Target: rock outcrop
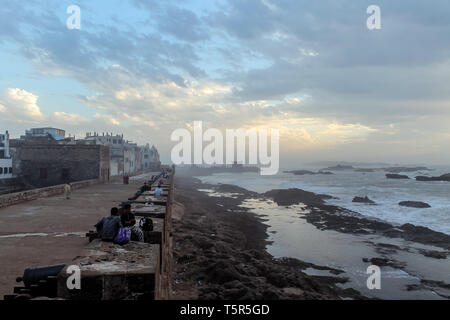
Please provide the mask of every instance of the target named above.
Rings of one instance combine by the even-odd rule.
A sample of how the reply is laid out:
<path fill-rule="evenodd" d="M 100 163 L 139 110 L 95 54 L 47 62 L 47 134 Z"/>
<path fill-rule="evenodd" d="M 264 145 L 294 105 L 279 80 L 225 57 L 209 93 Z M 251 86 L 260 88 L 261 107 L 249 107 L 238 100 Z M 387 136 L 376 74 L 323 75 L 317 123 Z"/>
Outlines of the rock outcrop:
<path fill-rule="evenodd" d="M 426 167 L 389 167 L 387 168 L 382 168 L 384 171 L 392 173 L 408 172 L 423 171 L 428 171 L 432 170 Z"/>
<path fill-rule="evenodd" d="M 326 195 L 317 194 L 299 189 L 292 188 L 290 189 L 277 189 L 271 190 L 263 194 L 266 197 L 273 199 L 278 205 L 283 206 L 287 206 L 295 204 L 303 203 L 307 205 L 315 206 L 324 204 L 324 200 L 330 199 L 334 198 L 332 196 Z"/>
<path fill-rule="evenodd" d="M 416 208 L 428 208 L 432 207 L 428 204 L 423 202 L 415 201 L 403 201 L 398 204 L 401 206 Z"/>
<path fill-rule="evenodd" d="M 393 174 L 386 174 L 386 178 L 389 179 L 410 179 L 407 175 Z"/>
<path fill-rule="evenodd" d="M 315 172 L 307 170 L 292 170 L 290 171 L 284 171 L 284 173 L 291 173 L 295 175 L 307 175 L 324 174 L 334 174 L 331 172 L 325 171 L 321 171 Z"/>
<path fill-rule="evenodd" d="M 369 168 L 357 168 L 353 171 L 357 172 L 368 173 L 377 171 L 375 170 L 377 169 Z"/>
<path fill-rule="evenodd" d="M 372 200 L 367 197 L 368 196 L 362 197 L 355 196 L 352 201 L 353 202 L 359 203 L 363 203 L 375 205 L 376 203 Z"/>
<path fill-rule="evenodd" d="M 418 181 L 445 181 L 450 182 L 450 173 L 449 173 L 436 177 L 418 176 L 414 178 Z"/>
<path fill-rule="evenodd" d="M 321 170 L 319 171 L 336 171 L 349 170 L 353 170 L 354 168 L 353 166 L 347 165 L 341 165 L 337 164 L 339 165 L 329 167 Z"/>

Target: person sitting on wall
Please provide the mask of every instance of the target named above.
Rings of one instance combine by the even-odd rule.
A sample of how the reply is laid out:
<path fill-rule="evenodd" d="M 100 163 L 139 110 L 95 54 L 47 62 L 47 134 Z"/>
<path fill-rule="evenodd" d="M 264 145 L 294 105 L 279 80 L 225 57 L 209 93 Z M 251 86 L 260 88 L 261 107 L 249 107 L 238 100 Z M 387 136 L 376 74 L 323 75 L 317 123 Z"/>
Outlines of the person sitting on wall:
<path fill-rule="evenodd" d="M 161 187 L 163 183 L 163 180 L 161 180 L 163 179 L 159 180 L 158 184 L 158 188 L 162 188 Z"/>
<path fill-rule="evenodd" d="M 143 192 L 151 190 L 151 185 L 150 185 L 146 182 L 144 182 L 144 184 L 140 189 L 141 192 L 143 193 Z"/>
<path fill-rule="evenodd" d="M 154 192 L 154 196 L 158 199 L 162 196 L 163 191 L 160 187 L 156 187 L 158 188 L 155 188 Z"/>
<path fill-rule="evenodd" d="M 116 236 L 119 230 L 123 226 L 120 218 L 118 215 L 119 211 L 117 207 L 113 207 L 110 212 L 112 212 L 110 216 L 103 217 L 95 226 L 98 234 L 102 241 L 112 242 Z"/>
<path fill-rule="evenodd" d="M 131 238 L 132 240 L 136 240 L 140 242 L 144 242 L 144 235 L 141 229 L 137 226 L 136 225 L 136 221 L 135 216 L 131 211 L 131 205 L 127 202 L 123 207 L 121 216 L 121 220 L 123 227 L 129 228 L 131 232 Z"/>

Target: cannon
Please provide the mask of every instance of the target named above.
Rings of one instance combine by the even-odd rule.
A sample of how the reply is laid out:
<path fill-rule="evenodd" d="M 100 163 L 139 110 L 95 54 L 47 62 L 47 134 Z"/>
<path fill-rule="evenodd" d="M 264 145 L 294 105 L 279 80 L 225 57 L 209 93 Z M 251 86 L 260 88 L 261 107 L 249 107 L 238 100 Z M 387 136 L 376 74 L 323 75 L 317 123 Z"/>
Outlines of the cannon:
<path fill-rule="evenodd" d="M 60 271 L 62 271 L 66 264 L 60 264 L 58 265 L 46 266 L 42 267 L 30 268 L 25 269 L 23 276 L 16 278 L 16 282 L 23 282 L 28 289 L 31 285 L 39 283 L 42 280 L 47 280 L 48 277 L 57 276 Z"/>
<path fill-rule="evenodd" d="M 35 297 L 42 296 L 53 298 L 57 296 L 57 276 L 64 268 L 66 264 L 58 264 L 60 265 L 55 265 L 32 268 L 25 269 L 23 276 L 15 278 L 17 282 L 23 282 L 24 286 L 22 287 L 14 287 L 14 295 L 5 295 L 5 300 L 22 299 L 30 299 Z"/>

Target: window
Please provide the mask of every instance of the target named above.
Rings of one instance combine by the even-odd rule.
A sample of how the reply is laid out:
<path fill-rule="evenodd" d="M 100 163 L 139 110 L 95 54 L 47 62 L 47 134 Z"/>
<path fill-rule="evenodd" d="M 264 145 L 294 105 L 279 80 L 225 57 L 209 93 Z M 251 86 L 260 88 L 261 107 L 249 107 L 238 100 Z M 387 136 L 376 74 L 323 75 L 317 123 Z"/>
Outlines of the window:
<path fill-rule="evenodd" d="M 40 179 L 47 179 L 47 168 L 40 168 Z"/>
<path fill-rule="evenodd" d="M 3 174 L 3 168 L 0 167 L 0 174 Z"/>
<path fill-rule="evenodd" d="M 70 168 L 63 168 L 61 174 L 61 178 L 64 180 L 68 179 L 70 175 Z"/>
<path fill-rule="evenodd" d="M 12 174 L 12 169 L 13 171 L 12 167 L 9 167 L 9 173 Z"/>
<path fill-rule="evenodd" d="M 4 174 L 8 174 L 8 168 L 6 167 L 4 167 L 3 172 L 4 170 Z"/>

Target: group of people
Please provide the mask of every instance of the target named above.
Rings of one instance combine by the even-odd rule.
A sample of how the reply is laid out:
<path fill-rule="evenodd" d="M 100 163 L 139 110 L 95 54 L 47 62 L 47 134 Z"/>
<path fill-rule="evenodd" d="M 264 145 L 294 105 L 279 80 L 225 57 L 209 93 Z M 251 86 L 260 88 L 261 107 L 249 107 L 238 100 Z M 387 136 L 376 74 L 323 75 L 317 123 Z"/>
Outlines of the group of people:
<path fill-rule="evenodd" d="M 144 242 L 144 234 L 141 228 L 136 225 L 136 220 L 135 216 L 131 211 L 131 204 L 126 203 L 119 209 L 116 207 L 111 208 L 111 212 L 110 216 L 103 217 L 102 219 L 95 224 L 96 231 L 102 241 L 115 242 L 117 236 L 121 228 L 126 228 L 130 230 L 131 234 L 131 239 L 129 240 Z M 162 196 L 163 192 L 162 186 L 164 182 L 163 179 L 160 179 L 154 191 L 155 198 L 159 198 Z M 151 189 L 151 185 L 144 182 L 144 185 L 135 196 L 135 198 L 144 192 Z M 164 172 L 163 178 L 167 178 L 168 174 Z M 66 192 L 66 196 L 70 197 L 69 192 Z"/>
<path fill-rule="evenodd" d="M 136 221 L 135 216 L 131 211 L 131 204 L 125 204 L 120 210 L 116 207 L 111 208 L 111 215 L 103 218 L 99 221 L 97 223 L 95 226 L 97 232 L 102 241 L 114 242 L 116 237 L 118 233 L 121 228 L 128 228 L 131 232 L 131 240 L 142 242 L 144 242 L 144 234 L 140 227 L 136 225 Z"/>

